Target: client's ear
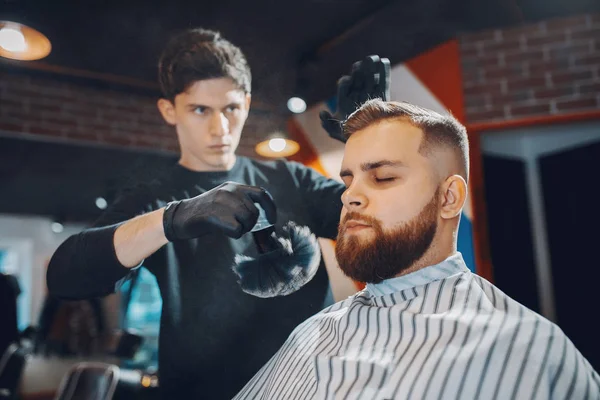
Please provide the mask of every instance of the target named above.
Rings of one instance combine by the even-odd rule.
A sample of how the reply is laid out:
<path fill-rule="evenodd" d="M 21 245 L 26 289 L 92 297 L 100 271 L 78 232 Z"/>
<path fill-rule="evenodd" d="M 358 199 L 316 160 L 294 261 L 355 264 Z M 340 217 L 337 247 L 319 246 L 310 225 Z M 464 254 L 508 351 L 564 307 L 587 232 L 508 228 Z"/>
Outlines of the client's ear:
<path fill-rule="evenodd" d="M 442 202 L 441 205 L 441 217 L 445 219 L 451 219 L 460 215 L 465 203 L 467 195 L 467 184 L 463 177 L 459 175 L 452 175 L 442 184 L 441 189 Z"/>

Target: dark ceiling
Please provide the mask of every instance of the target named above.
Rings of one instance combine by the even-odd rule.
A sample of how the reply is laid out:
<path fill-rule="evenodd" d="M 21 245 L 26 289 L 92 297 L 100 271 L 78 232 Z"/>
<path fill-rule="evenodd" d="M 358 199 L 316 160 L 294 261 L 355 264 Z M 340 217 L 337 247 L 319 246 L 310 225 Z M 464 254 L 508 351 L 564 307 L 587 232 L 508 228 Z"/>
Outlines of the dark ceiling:
<path fill-rule="evenodd" d="M 371 53 L 387 57 L 396 64 L 461 33 L 489 28 L 509 26 L 555 17 L 600 10 L 600 0 L 271 0 L 160 1 L 40 0 L 0 0 L 0 19 L 13 20 L 33 26 L 47 35 L 53 43 L 52 53 L 44 62 L 58 66 L 126 77 L 153 84 L 156 79 L 156 64 L 161 49 L 171 34 L 183 28 L 200 26 L 218 30 L 246 53 L 253 71 L 253 96 L 256 103 L 267 104 L 275 111 L 285 112 L 285 100 L 293 93 L 301 94 L 310 104 L 335 94 L 335 82 L 354 62 Z M 122 175 L 136 164 L 145 163 L 156 165 L 174 161 L 169 157 L 103 149 L 97 149 L 3 138 L 0 142 L 0 212 L 57 215 L 70 219 L 89 220 L 97 214 L 92 200 L 116 185 Z"/>
<path fill-rule="evenodd" d="M 15 20 L 30 24 L 45 33 L 53 43 L 53 51 L 45 62 L 81 69 L 130 77 L 149 82 L 156 82 L 156 65 L 160 51 L 171 34 L 180 29 L 199 26 L 219 30 L 247 54 L 254 76 L 255 99 L 268 101 L 285 99 L 295 90 L 299 90 L 309 103 L 326 99 L 334 93 L 336 79 L 347 71 L 352 62 L 372 53 L 388 57 L 394 65 L 462 32 L 509 25 L 600 9 L 600 1 L 596 0 L 295 0 L 219 0 L 208 1 L 172 0 L 139 1 L 133 0 L 1 0 L 0 18 Z"/>

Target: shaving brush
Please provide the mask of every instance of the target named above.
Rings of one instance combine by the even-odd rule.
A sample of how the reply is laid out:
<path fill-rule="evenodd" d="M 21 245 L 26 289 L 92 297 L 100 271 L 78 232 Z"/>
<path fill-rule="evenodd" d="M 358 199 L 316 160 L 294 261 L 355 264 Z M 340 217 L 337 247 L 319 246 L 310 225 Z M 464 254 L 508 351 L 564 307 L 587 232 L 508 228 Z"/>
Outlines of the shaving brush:
<path fill-rule="evenodd" d="M 298 290 L 312 279 L 319 268 L 321 255 L 320 249 L 316 236 L 306 227 L 301 227 L 290 221 L 283 226 L 281 234 L 276 234 L 274 225 L 270 224 L 264 216 L 264 212 L 259 208 L 261 212 L 257 223 L 251 232 L 258 251 L 258 257 L 249 257 L 241 254 L 236 255 L 233 269 L 239 279 L 239 284 L 244 292 L 258 297 L 265 298 L 288 295 Z"/>

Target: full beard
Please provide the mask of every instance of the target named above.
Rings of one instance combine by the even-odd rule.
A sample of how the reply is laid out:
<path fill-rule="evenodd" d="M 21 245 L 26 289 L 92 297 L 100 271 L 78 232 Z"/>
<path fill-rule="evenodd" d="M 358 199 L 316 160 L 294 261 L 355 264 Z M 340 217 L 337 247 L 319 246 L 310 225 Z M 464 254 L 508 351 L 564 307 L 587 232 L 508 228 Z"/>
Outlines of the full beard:
<path fill-rule="evenodd" d="M 340 267 L 344 274 L 356 281 L 370 283 L 378 283 L 386 279 L 392 278 L 407 270 L 423 257 L 432 244 L 437 228 L 437 214 L 439 202 L 438 190 L 432 199 L 417 216 L 399 227 L 384 231 L 380 223 L 377 219 L 352 212 L 347 213 L 344 220 L 340 222 L 336 247 L 336 256 Z M 356 235 L 347 234 L 345 226 L 348 220 L 366 221 L 374 231 L 375 237 L 368 239 L 361 238 Z"/>

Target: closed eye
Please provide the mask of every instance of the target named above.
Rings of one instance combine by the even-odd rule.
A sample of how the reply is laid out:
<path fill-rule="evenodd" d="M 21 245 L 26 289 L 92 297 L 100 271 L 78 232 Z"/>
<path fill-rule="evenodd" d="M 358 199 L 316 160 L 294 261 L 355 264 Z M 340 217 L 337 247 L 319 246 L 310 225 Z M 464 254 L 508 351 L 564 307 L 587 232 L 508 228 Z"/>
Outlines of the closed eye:
<path fill-rule="evenodd" d="M 391 182 L 397 179 L 393 177 L 389 178 L 375 178 L 376 182 Z"/>

